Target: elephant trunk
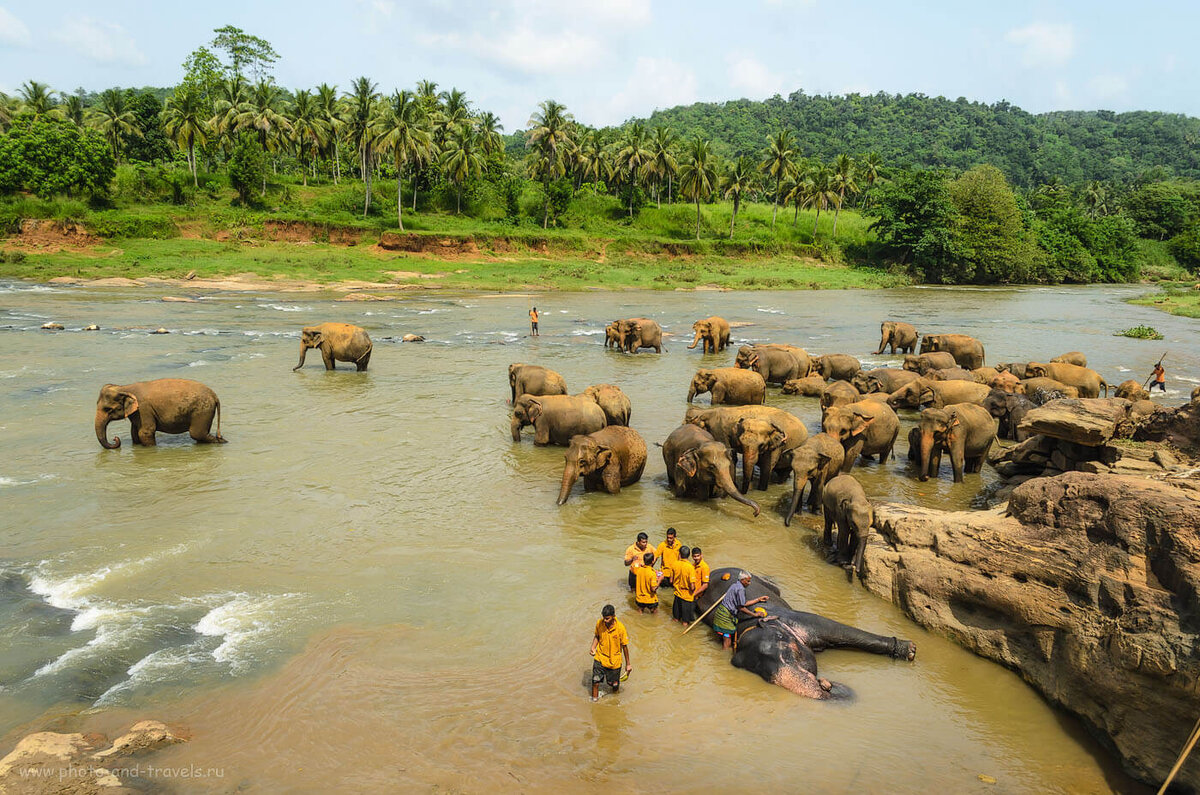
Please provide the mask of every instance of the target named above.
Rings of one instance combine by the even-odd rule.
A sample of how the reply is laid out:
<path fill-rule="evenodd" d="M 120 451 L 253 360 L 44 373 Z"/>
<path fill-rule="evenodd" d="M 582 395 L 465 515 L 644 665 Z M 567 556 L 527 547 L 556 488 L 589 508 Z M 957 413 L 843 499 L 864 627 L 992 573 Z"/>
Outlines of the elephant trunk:
<path fill-rule="evenodd" d="M 511 434 L 514 442 L 520 442 L 521 438 L 520 433 L 524 423 L 516 416 L 514 416 L 511 421 Z"/>
<path fill-rule="evenodd" d="M 688 349 L 694 349 L 699 342 L 702 336 L 701 332 L 697 330 L 694 340 L 692 344 L 688 346 L 687 345 Z"/>
<path fill-rule="evenodd" d="M 884 334 L 881 338 L 881 341 L 878 349 L 874 354 L 880 354 L 884 352 L 884 350 L 888 343 L 889 339 L 889 335 Z"/>
<path fill-rule="evenodd" d="M 687 402 L 691 403 L 697 393 L 695 386 L 694 385 L 689 388 L 687 396 Z"/>
<path fill-rule="evenodd" d="M 298 365 L 292 370 L 294 371 L 298 370 L 302 368 L 305 362 L 306 354 L 308 347 L 303 341 L 301 344 L 300 356 Z"/>
<path fill-rule="evenodd" d="M 743 471 L 742 472 L 742 493 L 749 493 L 750 489 L 750 482 L 753 476 L 755 467 L 758 463 L 759 451 L 757 447 L 752 446 L 743 449 L 742 456 Z"/>
<path fill-rule="evenodd" d="M 785 526 L 789 526 L 792 519 L 797 510 L 805 488 L 808 484 L 808 478 L 801 478 L 797 475 L 794 481 L 794 486 L 793 493 L 790 505 L 785 517 Z"/>
<path fill-rule="evenodd" d="M 934 436 L 932 431 L 922 431 L 920 436 L 918 465 L 919 463 L 919 480 L 923 482 L 928 480 L 930 473 L 930 463 L 932 456 L 934 441 Z"/>
<path fill-rule="evenodd" d="M 119 437 L 114 437 L 110 444 L 107 440 L 106 434 L 108 425 L 111 420 L 104 412 L 97 411 L 95 419 L 95 430 L 97 438 L 102 447 L 110 450 L 119 448 L 121 444 Z"/>
<path fill-rule="evenodd" d="M 561 506 L 567 501 L 570 493 L 578 477 L 578 470 L 576 466 L 568 464 L 564 469 L 559 495 L 557 501 L 557 505 Z"/>
<path fill-rule="evenodd" d="M 755 517 L 759 516 L 761 512 L 759 505 L 755 502 L 745 497 L 737 488 L 729 474 L 727 469 L 722 467 L 716 471 L 716 481 L 719 487 L 732 499 L 753 509 Z"/>

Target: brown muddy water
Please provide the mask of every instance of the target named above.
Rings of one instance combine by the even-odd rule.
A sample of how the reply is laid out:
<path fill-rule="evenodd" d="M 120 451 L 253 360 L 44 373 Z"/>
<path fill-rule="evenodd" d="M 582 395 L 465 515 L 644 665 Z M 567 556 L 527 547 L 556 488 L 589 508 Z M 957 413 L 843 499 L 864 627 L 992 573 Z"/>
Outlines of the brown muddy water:
<path fill-rule="evenodd" d="M 154 761 L 220 770 L 186 791 L 386 791 L 405 786 L 472 791 L 653 787 L 668 790 L 747 781 L 778 791 L 1136 791 L 1074 719 L 1049 707 L 1019 676 L 926 632 L 822 562 L 815 543 L 819 519 L 781 524 L 788 485 L 753 494 L 765 510 L 757 520 L 733 501 L 679 501 L 667 491 L 661 453 L 654 447 L 643 480 L 617 497 L 576 491 L 562 509 L 555 504 L 564 451 L 509 439 L 506 367 L 512 361 L 538 362 L 561 371 L 573 392 L 598 381 L 620 384 L 633 400 L 632 424 L 652 445 L 681 422 L 689 379 L 697 366 L 730 364 L 735 350 L 707 357 L 686 349 L 692 320 L 714 314 L 752 324 L 734 330 L 734 342 L 783 341 L 885 365 L 892 357 L 872 355 L 881 318 L 909 319 L 923 331 L 961 331 L 984 339 L 989 363 L 1083 350 L 1111 383 L 1145 376 L 1164 349 L 1172 388 L 1164 402 L 1181 403 L 1200 378 L 1195 322 L 1121 302 L 1137 289 L 962 289 L 781 293 L 597 293 L 526 296 L 419 295 L 388 303 L 337 303 L 327 294 L 202 293 L 198 303 L 162 303 L 160 291 L 0 285 L 0 678 L 0 756 L 25 732 L 53 725 L 113 729 L 144 716 L 182 723 L 194 737 Z M 915 640 L 920 652 L 912 664 L 846 651 L 820 655 L 821 674 L 854 690 L 851 703 L 812 703 L 735 668 L 702 627 L 683 637 L 667 617 L 634 614 L 620 557 L 639 529 L 658 542 L 668 524 L 716 566 L 740 566 L 776 579 L 790 603 L 872 631 Z M 99 386 L 162 377 L 194 377 L 219 393 L 227 446 L 203 446 L 160 434 L 158 448 L 133 448 L 124 422 L 109 427 L 126 442 L 118 452 L 99 449 L 91 423 Z M 895 460 L 856 470 L 872 498 L 951 508 L 986 505 L 991 470 L 957 485 L 913 480 L 905 456 L 906 419 Z M 621 693 L 591 704 L 585 690 L 592 627 L 604 603 L 614 603 L 631 636 L 633 674 Z M 300 326 L 327 320 L 360 323 L 376 341 L 369 373 L 324 372 L 317 356 L 295 374 Z M 602 327 L 611 318 L 653 316 L 672 334 L 662 355 L 605 352 Z M 815 399 L 784 398 L 773 388 L 767 400 L 819 426 Z M 1140 323 L 1152 324 L 1168 337 L 1159 344 L 1111 336 L 1113 331 Z M 542 314 L 542 337 L 526 337 L 530 303 Z M 398 343 L 410 331 L 427 337 L 424 345 Z M 66 332 L 38 330 L 49 319 L 65 324 Z"/>

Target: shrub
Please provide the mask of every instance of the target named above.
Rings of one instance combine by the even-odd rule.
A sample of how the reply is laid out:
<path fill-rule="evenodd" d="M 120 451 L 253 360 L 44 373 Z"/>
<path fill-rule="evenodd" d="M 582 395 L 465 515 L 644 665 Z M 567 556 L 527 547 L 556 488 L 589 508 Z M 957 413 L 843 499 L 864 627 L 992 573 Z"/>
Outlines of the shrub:
<path fill-rule="evenodd" d="M 1113 336 L 1121 336 L 1140 339 L 1155 340 L 1159 340 L 1163 339 L 1163 335 L 1152 327 L 1143 325 L 1139 325 L 1117 333 Z"/>
<path fill-rule="evenodd" d="M 266 159 L 261 147 L 253 135 L 243 134 L 234 149 L 229 164 L 229 174 L 231 186 L 238 192 L 238 196 L 243 204 L 253 206 L 257 205 L 264 182 L 266 173 Z"/>

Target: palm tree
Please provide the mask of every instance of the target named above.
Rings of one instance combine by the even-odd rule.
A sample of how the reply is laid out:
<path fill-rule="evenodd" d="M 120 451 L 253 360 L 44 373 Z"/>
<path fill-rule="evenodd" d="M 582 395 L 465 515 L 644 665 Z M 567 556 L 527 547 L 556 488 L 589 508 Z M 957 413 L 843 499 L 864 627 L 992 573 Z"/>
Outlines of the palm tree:
<path fill-rule="evenodd" d="M 320 110 L 321 116 L 329 132 L 327 143 L 333 154 L 333 183 L 337 185 L 340 179 L 340 165 L 339 142 L 341 129 L 344 125 L 342 107 L 337 95 L 337 87 L 322 83 L 316 90 L 316 101 Z"/>
<path fill-rule="evenodd" d="M 504 129 L 498 117 L 490 111 L 481 114 L 477 121 L 477 127 L 480 137 L 480 145 L 485 155 L 490 156 L 495 152 L 503 150 L 503 139 L 500 132 Z"/>
<path fill-rule="evenodd" d="M 575 151 L 575 163 L 578 170 L 579 182 L 595 182 L 606 181 L 612 176 L 608 166 L 610 161 L 607 153 L 603 134 L 601 130 L 591 129 L 584 133 Z"/>
<path fill-rule="evenodd" d="M 716 170 L 710 142 L 697 135 L 688 145 L 683 166 L 679 169 L 679 179 L 681 194 L 695 201 L 697 214 L 696 239 L 700 239 L 700 224 L 701 220 L 700 203 L 702 199 L 707 199 L 713 192 L 716 179 Z"/>
<path fill-rule="evenodd" d="M 385 112 L 377 121 L 375 131 L 379 149 L 391 153 L 394 159 L 397 176 L 397 218 L 400 231 L 404 231 L 402 216 L 402 178 L 409 163 L 418 160 L 423 152 L 429 151 L 432 146 L 431 135 L 423 127 L 424 112 L 419 99 L 409 91 L 398 91 L 392 97 Z"/>
<path fill-rule="evenodd" d="M 1098 181 L 1092 180 L 1086 187 L 1084 193 L 1084 202 L 1088 209 L 1089 214 L 1093 217 L 1100 216 L 1104 216 L 1108 214 L 1107 198 L 1107 193 L 1102 183 Z"/>
<path fill-rule="evenodd" d="M 369 211 L 371 194 L 371 174 L 373 162 L 373 136 L 372 132 L 376 101 L 379 96 L 376 90 L 376 84 L 364 76 L 355 80 L 348 98 L 348 111 L 347 133 L 359 153 L 360 175 L 365 185 L 364 218 Z"/>
<path fill-rule="evenodd" d="M 292 124 L 284 114 L 282 91 L 269 80 L 259 80 L 254 86 L 247 101 L 242 103 L 240 110 L 234 118 L 235 129 L 239 131 L 254 130 L 264 153 L 275 150 L 283 136 L 292 132 Z M 264 173 L 262 184 L 262 196 L 266 194 L 266 181 Z"/>
<path fill-rule="evenodd" d="M 866 207 L 870 191 L 881 178 L 882 159 L 877 152 L 869 152 L 860 158 L 858 165 L 861 177 L 866 184 L 866 188 L 863 192 L 862 206 Z"/>
<path fill-rule="evenodd" d="M 59 107 L 62 116 L 77 127 L 84 126 L 85 110 L 82 99 L 78 94 L 62 95 L 62 103 Z"/>
<path fill-rule="evenodd" d="M 719 187 L 724 197 L 732 200 L 733 204 L 729 236 L 732 240 L 737 213 L 743 197 L 753 186 L 756 169 L 752 159 L 744 155 L 731 162 L 721 178 Z"/>
<path fill-rule="evenodd" d="M 456 187 L 456 214 L 461 212 L 461 200 L 462 186 L 468 178 L 480 176 L 483 169 L 483 157 L 479 150 L 478 134 L 468 125 L 464 124 L 455 129 L 449 139 L 446 149 L 442 152 L 441 165 L 447 176 Z"/>
<path fill-rule="evenodd" d="M 443 92 L 438 96 L 442 100 L 440 109 L 434 118 L 434 138 L 440 145 L 444 145 L 448 137 L 452 135 L 455 130 L 467 122 L 470 116 L 470 103 L 466 98 L 465 92 L 452 88 L 449 92 Z"/>
<path fill-rule="evenodd" d="M 650 144 L 652 155 L 650 167 L 657 179 L 656 194 L 657 205 L 661 210 L 661 185 L 663 177 L 666 177 L 668 185 L 668 202 L 671 202 L 672 182 L 678 170 L 678 164 L 672 150 L 676 142 L 677 138 L 669 127 L 659 127 L 654 130 L 654 134 Z"/>
<path fill-rule="evenodd" d="M 831 174 L 831 186 L 836 190 L 838 197 L 835 207 L 835 216 L 832 233 L 833 237 L 836 238 L 837 220 L 842 206 L 848 193 L 852 195 L 858 192 L 858 187 L 856 179 L 856 168 L 853 159 L 845 154 L 839 154 L 835 160 Z"/>
<path fill-rule="evenodd" d="M 810 169 L 805 178 L 811 182 L 808 191 L 808 205 L 816 208 L 816 216 L 812 235 L 815 242 L 817 231 L 821 209 L 826 209 L 838 200 L 838 194 L 832 186 L 832 181 L 830 171 L 827 167 L 817 164 Z"/>
<path fill-rule="evenodd" d="M 6 131 L 20 108 L 16 99 L 0 92 L 0 132 Z"/>
<path fill-rule="evenodd" d="M 565 106 L 553 100 L 546 100 L 539 104 L 539 110 L 529 120 L 527 133 L 529 145 L 536 149 L 537 154 L 532 165 L 532 171 L 542 179 L 545 196 L 543 227 L 548 226 L 549 200 L 549 183 L 565 174 L 566 155 L 570 148 L 570 137 L 568 131 L 572 116 L 567 111 Z"/>
<path fill-rule="evenodd" d="M 309 163 L 308 153 L 319 151 L 329 139 L 331 131 L 324 119 L 318 98 L 309 91 L 302 90 L 295 93 L 291 121 L 293 138 L 297 145 L 297 152 L 303 175 L 303 184 L 307 187 L 307 170 Z"/>
<path fill-rule="evenodd" d="M 164 130 L 181 148 L 186 147 L 189 168 L 193 176 L 194 187 L 198 187 L 197 166 L 195 154 L 195 146 L 198 140 L 202 145 L 206 139 L 208 126 L 203 116 L 203 98 L 195 87 L 184 83 L 166 101 L 163 113 Z"/>
<path fill-rule="evenodd" d="M 795 155 L 793 137 L 791 131 L 783 130 L 774 135 L 768 137 L 768 147 L 761 168 L 766 175 L 775 179 L 776 186 L 772 219 L 772 230 L 775 225 L 783 181 L 788 178 L 794 176 L 795 170 L 794 161 Z"/>
<path fill-rule="evenodd" d="M 424 107 L 426 114 L 431 115 L 439 106 L 437 87 L 438 83 L 428 80 L 419 80 L 416 85 L 416 93 Z"/>
<path fill-rule="evenodd" d="M 22 113 L 32 116 L 35 121 L 52 114 L 56 106 L 52 92 L 47 85 L 31 80 L 20 87 L 19 91 L 22 98 Z"/>
<path fill-rule="evenodd" d="M 246 98 L 246 85 L 240 77 L 235 77 L 220 82 L 217 91 L 217 99 L 214 104 L 214 114 L 209 120 L 208 125 L 226 150 L 236 128 L 238 115 L 243 111 Z"/>
<path fill-rule="evenodd" d="M 653 157 L 653 153 L 648 146 L 648 142 L 644 127 L 641 122 L 634 122 L 628 129 L 623 139 L 618 145 L 613 169 L 622 175 L 629 186 L 629 217 L 633 218 L 633 200 L 636 187 L 645 179 L 647 167 Z"/>
<path fill-rule="evenodd" d="M 123 136 L 142 137 L 142 133 L 136 124 L 136 117 L 127 105 L 125 92 L 110 88 L 101 93 L 98 105 L 89 110 L 89 125 L 99 131 L 109 141 L 115 159 L 120 160 L 120 143 Z"/>

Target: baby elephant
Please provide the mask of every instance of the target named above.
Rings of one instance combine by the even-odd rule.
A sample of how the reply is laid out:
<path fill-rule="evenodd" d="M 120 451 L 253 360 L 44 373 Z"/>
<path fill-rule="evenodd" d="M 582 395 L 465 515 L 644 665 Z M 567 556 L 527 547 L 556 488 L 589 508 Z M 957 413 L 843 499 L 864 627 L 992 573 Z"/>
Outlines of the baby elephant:
<path fill-rule="evenodd" d="M 826 483 L 837 475 L 844 462 L 845 450 L 836 438 L 826 433 L 821 433 L 810 437 L 802 446 L 792 451 L 793 494 L 784 522 L 788 527 L 799 506 L 805 487 L 811 483 L 808 505 L 812 511 L 816 511 L 821 502 L 824 487 Z"/>
<path fill-rule="evenodd" d="M 304 327 L 301 334 L 301 347 L 299 364 L 292 371 L 300 370 L 304 365 L 307 350 L 311 348 L 319 348 L 326 370 L 334 370 L 336 361 L 353 362 L 359 372 L 367 370 L 372 350 L 372 343 L 365 330 L 358 326 L 344 323 L 324 323 L 316 326 Z"/>
<path fill-rule="evenodd" d="M 155 431 L 174 434 L 187 432 L 196 441 L 202 443 L 225 443 L 220 431 L 220 403 L 216 394 L 208 387 L 196 381 L 184 379 L 160 379 L 124 385 L 107 384 L 101 388 L 96 407 L 95 430 L 98 441 L 106 449 L 118 449 L 122 443 L 116 436 L 109 443 L 106 436 L 107 426 L 111 421 L 128 418 L 131 425 L 131 437 L 135 445 L 155 446 Z M 213 435 L 210 430 L 215 415 L 217 423 L 217 434 Z"/>
<path fill-rule="evenodd" d="M 610 494 L 619 494 L 621 488 L 637 482 L 642 475 L 647 459 L 647 448 L 643 438 L 635 431 L 625 426 L 609 426 L 590 434 L 572 436 L 565 457 L 565 465 L 557 504 L 561 506 L 566 502 L 577 479 L 582 475 L 586 492 L 601 490 Z"/>
<path fill-rule="evenodd" d="M 840 474 L 825 485 L 822 496 L 822 507 L 824 519 L 824 542 L 829 552 L 829 561 L 841 563 L 844 567 L 860 574 L 866 542 L 874 519 L 873 508 L 862 487 L 852 475 Z M 837 544 L 833 546 L 832 529 L 836 523 L 838 529 Z"/>

